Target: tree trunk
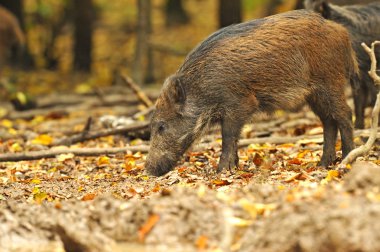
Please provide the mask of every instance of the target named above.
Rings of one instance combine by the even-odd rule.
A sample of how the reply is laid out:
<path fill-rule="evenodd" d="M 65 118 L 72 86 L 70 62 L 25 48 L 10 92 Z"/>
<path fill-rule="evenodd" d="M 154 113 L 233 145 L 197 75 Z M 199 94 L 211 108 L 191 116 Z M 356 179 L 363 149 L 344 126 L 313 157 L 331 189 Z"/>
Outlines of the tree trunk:
<path fill-rule="evenodd" d="M 34 63 L 32 57 L 29 52 L 28 49 L 27 41 L 25 38 L 25 44 L 23 48 L 18 48 L 16 47 L 12 48 L 11 57 L 11 64 L 16 67 L 30 68 L 34 67 Z M 24 34 L 26 33 L 25 24 L 24 14 L 23 10 L 24 8 L 23 1 L 21 0 L 0 0 L 0 5 L 1 5 L 7 9 L 12 13 L 15 15 Z"/>
<path fill-rule="evenodd" d="M 294 10 L 295 9 L 304 9 L 304 5 L 303 2 L 305 1 L 301 0 L 297 0 L 296 3 Z"/>
<path fill-rule="evenodd" d="M 150 45 L 149 40 L 150 42 L 150 37 L 153 31 L 152 24 L 152 7 L 150 6 L 149 5 L 147 19 L 148 38 L 148 42 L 147 59 L 147 63 L 146 74 L 144 79 L 144 83 L 152 83 L 155 81 L 154 68 L 154 58 L 153 49 Z"/>
<path fill-rule="evenodd" d="M 242 20 L 242 15 L 241 0 L 219 0 L 219 25 L 220 27 L 224 27 L 235 23 L 240 23 Z"/>
<path fill-rule="evenodd" d="M 165 8 L 166 14 L 166 26 L 171 27 L 169 26 L 174 26 L 180 24 L 187 24 L 190 20 L 188 15 L 184 9 L 182 0 L 168 0 L 166 4 L 166 10 Z"/>
<path fill-rule="evenodd" d="M 138 84 L 143 84 L 145 80 L 145 73 L 144 69 L 147 64 L 149 48 L 149 34 L 151 29 L 150 20 L 151 4 L 151 0 L 138 0 L 138 5 L 137 36 L 135 54 L 134 58 L 133 71 L 133 78 Z"/>
<path fill-rule="evenodd" d="M 91 71 L 92 55 L 92 37 L 93 33 L 94 11 L 93 0 L 81 0 L 73 2 L 74 26 L 74 71 L 80 71 L 89 72 Z"/>

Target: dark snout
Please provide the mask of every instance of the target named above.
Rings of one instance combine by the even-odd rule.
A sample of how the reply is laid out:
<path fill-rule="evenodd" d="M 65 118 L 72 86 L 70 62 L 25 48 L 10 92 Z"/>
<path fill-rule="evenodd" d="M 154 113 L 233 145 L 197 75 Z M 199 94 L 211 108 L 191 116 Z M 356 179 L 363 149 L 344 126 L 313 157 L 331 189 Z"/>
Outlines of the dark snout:
<path fill-rule="evenodd" d="M 175 167 L 177 160 L 176 158 L 171 158 L 170 156 L 163 152 L 155 152 L 151 150 L 150 151 L 147 157 L 145 165 L 145 169 L 149 175 L 157 176 L 161 176 L 167 173 L 172 170 Z"/>

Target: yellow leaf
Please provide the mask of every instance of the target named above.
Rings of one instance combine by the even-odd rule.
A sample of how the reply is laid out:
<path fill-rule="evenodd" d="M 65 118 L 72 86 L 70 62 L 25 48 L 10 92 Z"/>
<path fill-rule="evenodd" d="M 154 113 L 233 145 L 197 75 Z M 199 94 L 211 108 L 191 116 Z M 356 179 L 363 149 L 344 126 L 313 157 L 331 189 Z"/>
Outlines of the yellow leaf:
<path fill-rule="evenodd" d="M 75 92 L 80 94 L 89 93 L 92 89 L 92 87 L 87 83 L 80 83 L 82 84 L 77 85 L 75 89 Z"/>
<path fill-rule="evenodd" d="M 53 173 L 57 171 L 57 167 L 54 167 L 50 169 L 46 172 L 50 173 Z"/>
<path fill-rule="evenodd" d="M 6 128 L 12 128 L 13 126 L 13 125 L 12 121 L 5 119 L 4 119 L 0 121 L 0 125 Z"/>
<path fill-rule="evenodd" d="M 17 143 L 13 143 L 10 148 L 11 152 L 19 152 L 23 151 L 23 149 L 20 145 L 20 144 L 16 142 Z"/>
<path fill-rule="evenodd" d="M 5 116 L 8 112 L 5 108 L 0 107 L 0 118 Z"/>
<path fill-rule="evenodd" d="M 278 190 L 282 190 L 281 191 L 286 189 L 287 188 L 283 185 L 278 185 L 277 188 Z"/>
<path fill-rule="evenodd" d="M 329 171 L 328 172 L 328 173 L 325 179 L 329 182 L 330 181 L 339 177 L 339 171 L 335 170 L 331 170 Z"/>
<path fill-rule="evenodd" d="M 97 163 L 98 166 L 103 165 L 111 164 L 110 163 L 110 158 L 106 156 L 102 156 L 98 158 Z"/>
<path fill-rule="evenodd" d="M 149 180 L 149 176 L 145 175 L 141 175 L 140 177 L 141 179 L 146 181 Z"/>
<path fill-rule="evenodd" d="M 32 180 L 31 183 L 36 184 L 40 184 L 41 183 L 40 179 L 36 178 Z"/>
<path fill-rule="evenodd" d="M 22 104 L 26 104 L 27 102 L 27 98 L 25 94 L 21 92 L 17 92 L 16 95 L 17 100 Z"/>
<path fill-rule="evenodd" d="M 33 196 L 34 195 L 40 193 L 40 189 L 38 187 L 34 187 L 32 191 Z"/>
<path fill-rule="evenodd" d="M 133 146 L 141 144 L 142 140 L 141 142 L 141 139 L 137 139 L 139 138 L 132 140 L 130 143 L 131 146 Z"/>
<path fill-rule="evenodd" d="M 46 134 L 43 134 L 38 136 L 30 142 L 34 143 L 32 144 L 37 144 L 46 145 L 46 146 L 51 144 L 53 142 L 53 138 L 50 136 Z"/>
<path fill-rule="evenodd" d="M 139 121 L 145 121 L 145 116 L 144 115 L 140 115 L 137 119 Z"/>
<path fill-rule="evenodd" d="M 47 199 L 48 196 L 46 192 L 42 192 L 35 194 L 33 197 L 36 202 L 36 203 L 41 204 L 43 200 Z"/>
<path fill-rule="evenodd" d="M 31 122 L 33 124 L 38 124 L 44 121 L 45 119 L 45 117 L 43 116 L 37 115 L 39 116 L 35 116 Z"/>
<path fill-rule="evenodd" d="M 16 129 L 13 128 L 9 128 L 8 131 L 9 134 L 13 135 L 17 135 L 17 133 L 18 133 Z"/>

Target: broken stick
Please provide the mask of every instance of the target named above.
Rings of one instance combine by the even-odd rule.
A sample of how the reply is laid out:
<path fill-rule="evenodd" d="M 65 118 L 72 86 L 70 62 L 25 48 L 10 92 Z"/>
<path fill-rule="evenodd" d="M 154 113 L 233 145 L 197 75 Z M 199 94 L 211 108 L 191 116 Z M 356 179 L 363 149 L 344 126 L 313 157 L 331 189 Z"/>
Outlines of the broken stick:
<path fill-rule="evenodd" d="M 66 146 L 85 141 L 102 137 L 113 135 L 121 134 L 125 134 L 130 132 L 134 132 L 140 130 L 148 128 L 149 124 L 149 122 L 137 122 L 132 124 L 121 127 L 109 129 L 102 130 L 97 132 L 86 132 L 84 135 L 83 132 L 60 140 L 59 140 L 53 143 L 54 146 L 64 145 Z"/>
<path fill-rule="evenodd" d="M 154 105 L 152 101 L 150 99 L 141 89 L 131 78 L 125 75 L 121 75 L 121 77 L 126 84 L 130 87 L 140 100 L 147 108 L 151 107 Z"/>
<path fill-rule="evenodd" d="M 57 149 L 52 149 L 40 151 L 34 151 L 19 153 L 10 153 L 0 154 L 0 162 L 10 162 L 30 160 L 36 160 L 44 158 L 53 158 L 58 155 L 65 154 L 73 154 L 77 156 L 88 156 L 107 155 L 126 152 L 127 151 L 138 152 L 142 152 L 146 153 L 149 149 L 149 146 L 143 145 L 137 146 L 116 147 L 112 148 L 82 148 L 68 149 L 70 148 L 64 149 L 59 148 Z"/>

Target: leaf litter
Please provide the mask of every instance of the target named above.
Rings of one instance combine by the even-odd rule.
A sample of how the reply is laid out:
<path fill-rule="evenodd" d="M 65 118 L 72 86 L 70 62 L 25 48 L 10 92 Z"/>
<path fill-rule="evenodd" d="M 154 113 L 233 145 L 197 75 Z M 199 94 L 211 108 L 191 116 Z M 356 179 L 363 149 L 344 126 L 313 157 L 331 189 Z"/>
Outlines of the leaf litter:
<path fill-rule="evenodd" d="M 301 136 L 301 140 L 291 143 L 272 144 L 268 143 L 253 143 L 239 150 L 239 168 L 215 174 L 221 149 L 220 132 L 213 131 L 185 154 L 174 171 L 157 178 L 146 175 L 144 169 L 146 153 L 130 152 L 90 157 L 81 157 L 70 154 L 61 154 L 54 158 L 26 161 L 0 163 L 0 245 L 4 251 L 18 251 L 31 245 L 51 244 L 63 250 L 73 248 L 83 251 L 114 251 L 122 244 L 140 244 L 138 252 L 147 247 L 169 251 L 254 251 L 376 251 L 380 250 L 380 228 L 377 221 L 380 216 L 380 174 L 378 144 L 362 161 L 353 165 L 350 172 L 343 177 L 335 170 L 316 167 L 322 151 L 320 138 L 305 138 L 322 133 L 320 123 L 306 109 L 300 113 L 279 113 L 271 118 L 264 116 L 244 129 L 243 138 L 260 135 L 275 137 Z M 84 113 L 77 112 L 57 117 L 36 117 L 32 120 L 20 120 L 0 119 L 0 131 L 13 136 L 0 141 L 0 151 L 7 153 L 49 149 L 53 142 L 69 133 L 74 134 L 82 131 L 85 121 L 79 122 Z M 130 145 L 149 144 L 146 140 L 130 136 L 114 135 L 75 144 L 70 147 L 120 147 Z M 97 111 L 95 107 L 92 130 L 102 129 L 103 125 L 99 119 L 106 110 Z M 61 125 L 52 129 L 50 125 Z M 291 122 L 299 119 L 300 124 Z M 114 115 L 110 108 L 107 113 Z"/>

